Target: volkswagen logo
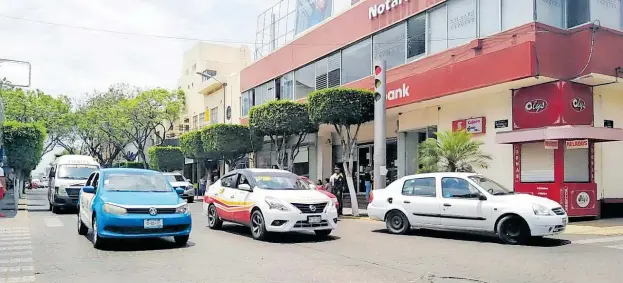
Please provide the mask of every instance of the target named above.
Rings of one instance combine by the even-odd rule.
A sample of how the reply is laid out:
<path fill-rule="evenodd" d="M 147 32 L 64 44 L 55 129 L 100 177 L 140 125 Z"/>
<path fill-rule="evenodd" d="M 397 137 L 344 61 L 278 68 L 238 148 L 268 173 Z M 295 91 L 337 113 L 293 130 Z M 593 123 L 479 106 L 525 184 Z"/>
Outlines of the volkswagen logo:
<path fill-rule="evenodd" d="M 316 206 L 314 205 L 309 205 L 309 210 L 312 212 L 316 211 Z"/>
<path fill-rule="evenodd" d="M 149 208 L 149 213 L 152 217 L 153 216 L 157 215 L 157 209 L 153 207 L 151 208 Z"/>

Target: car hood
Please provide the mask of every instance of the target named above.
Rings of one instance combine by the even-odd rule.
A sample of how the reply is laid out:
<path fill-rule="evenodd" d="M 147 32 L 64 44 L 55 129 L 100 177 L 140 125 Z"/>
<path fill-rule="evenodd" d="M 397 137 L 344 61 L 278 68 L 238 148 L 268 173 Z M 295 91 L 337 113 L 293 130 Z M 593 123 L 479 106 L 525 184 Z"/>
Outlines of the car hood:
<path fill-rule="evenodd" d="M 121 205 L 176 205 L 184 202 L 181 200 L 176 192 L 106 192 L 102 197 L 103 202 L 109 202 Z"/>
<path fill-rule="evenodd" d="M 180 181 L 182 182 L 170 182 L 170 184 L 174 187 L 186 187 L 190 185 L 188 182 Z"/>
<path fill-rule="evenodd" d="M 273 190 L 257 189 L 256 187 L 256 192 L 266 197 L 272 197 L 288 202 L 311 203 L 321 201 L 328 201 L 330 200 L 327 195 L 315 190 Z"/>
<path fill-rule="evenodd" d="M 318 189 L 317 190 L 317 191 L 333 199 L 334 197 L 336 200 L 336 196 L 330 192 Z"/>
<path fill-rule="evenodd" d="M 562 206 L 558 202 L 542 197 L 532 195 L 528 194 L 512 194 L 514 195 L 496 196 L 500 200 L 511 203 L 525 203 L 526 205 L 539 204 L 551 209 Z"/>
<path fill-rule="evenodd" d="M 55 186 L 60 187 L 81 187 L 85 185 L 87 180 L 65 179 L 56 179 L 55 182 Z"/>

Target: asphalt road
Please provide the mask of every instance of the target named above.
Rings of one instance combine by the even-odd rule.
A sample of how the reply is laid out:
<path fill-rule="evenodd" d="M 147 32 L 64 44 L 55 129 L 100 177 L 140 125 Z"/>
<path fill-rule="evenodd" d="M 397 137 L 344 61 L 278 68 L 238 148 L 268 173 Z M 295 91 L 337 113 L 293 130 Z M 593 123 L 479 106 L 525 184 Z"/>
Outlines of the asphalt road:
<path fill-rule="evenodd" d="M 509 246 L 501 244 L 491 237 L 443 232 L 418 231 L 401 237 L 385 233 L 383 223 L 366 220 L 343 220 L 329 241 L 317 242 L 312 235 L 302 234 L 278 235 L 268 242 L 261 242 L 251 239 L 248 229 L 233 225 L 226 225 L 222 231 L 212 231 L 206 227 L 207 219 L 200 214 L 201 203 L 192 204 L 194 227 L 188 247 L 176 248 L 171 239 L 132 241 L 116 241 L 105 251 L 95 250 L 87 238 L 76 234 L 76 215 L 72 213 L 57 215 L 47 211 L 44 194 L 29 195 L 29 212 L 23 226 L 3 228 L 0 221 L 0 283 L 16 282 L 75 283 L 134 282 L 222 282 L 226 283 L 309 282 L 387 282 L 391 283 L 406 282 L 447 283 L 474 282 L 504 283 L 525 282 L 618 282 L 622 282 L 623 237 L 600 238 L 588 236 L 576 237 L 564 235 L 558 239 L 546 239 L 527 246 Z"/>

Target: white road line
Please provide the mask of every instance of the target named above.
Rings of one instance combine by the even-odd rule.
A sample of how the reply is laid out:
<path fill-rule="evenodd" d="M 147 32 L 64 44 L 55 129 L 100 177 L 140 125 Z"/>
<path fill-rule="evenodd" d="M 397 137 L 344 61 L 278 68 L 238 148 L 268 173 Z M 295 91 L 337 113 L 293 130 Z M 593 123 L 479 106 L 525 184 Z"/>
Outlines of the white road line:
<path fill-rule="evenodd" d="M 14 231 L 8 231 L 0 232 L 0 235 L 5 235 L 7 236 L 19 234 L 27 234 L 31 233 L 27 230 L 21 230 L 17 231 L 18 230 Z"/>
<path fill-rule="evenodd" d="M 29 282 L 33 282 L 35 281 L 35 277 L 33 276 L 23 276 L 19 277 L 9 277 L 5 279 L 4 278 L 0 278 L 0 283 L 18 283 Z"/>
<path fill-rule="evenodd" d="M 0 246 L 15 245 L 30 245 L 32 241 L 21 239 L 18 241 L 14 241 L 0 238 Z"/>
<path fill-rule="evenodd" d="M 44 219 L 44 223 L 45 221 L 47 227 L 63 227 L 64 225 L 60 219 L 56 217 L 47 217 L 45 218 Z"/>
<path fill-rule="evenodd" d="M 623 241 L 623 237 L 609 237 L 607 238 L 602 238 L 588 239 L 584 240 L 572 241 L 573 244 L 587 244 L 604 243 L 620 241 Z"/>
<path fill-rule="evenodd" d="M 29 236 L 19 237 L 1 237 L 0 235 L 0 241 L 22 241 L 29 240 L 30 238 Z"/>
<path fill-rule="evenodd" d="M 623 245 L 614 245 L 612 246 L 605 246 L 605 248 L 608 248 L 619 249 L 623 250 Z"/>
<path fill-rule="evenodd" d="M 17 234 L 0 234 L 0 239 L 8 238 L 21 237 L 30 237 L 30 234 L 28 233 L 21 233 Z"/>
<path fill-rule="evenodd" d="M 0 274 L 7 273 L 12 273 L 24 271 L 28 271 L 33 272 L 34 270 L 34 266 L 13 266 L 9 267 L 0 267 Z"/>
<path fill-rule="evenodd" d="M 6 251 L 23 250 L 31 250 L 32 248 L 33 247 L 28 245 L 26 246 L 14 246 L 4 247 L 0 247 L 0 251 Z"/>
<path fill-rule="evenodd" d="M 0 258 L 6 257 L 21 256 L 32 256 L 32 250 L 28 250 L 29 251 L 6 252 L 4 251 L 0 253 Z"/>
<path fill-rule="evenodd" d="M 0 264 L 9 264 L 26 263 L 32 263 L 34 259 L 30 258 L 13 258 L 11 259 L 0 259 Z"/>

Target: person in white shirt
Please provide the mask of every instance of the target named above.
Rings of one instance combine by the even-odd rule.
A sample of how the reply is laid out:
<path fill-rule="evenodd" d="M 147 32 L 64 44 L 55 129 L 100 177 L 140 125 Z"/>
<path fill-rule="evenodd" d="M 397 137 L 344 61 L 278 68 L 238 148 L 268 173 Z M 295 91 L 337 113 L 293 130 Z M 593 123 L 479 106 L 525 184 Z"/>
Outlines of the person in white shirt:
<path fill-rule="evenodd" d="M 7 189 L 6 184 L 4 169 L 2 168 L 3 164 L 1 162 L 0 164 L 0 200 L 3 199 L 5 193 Z"/>

